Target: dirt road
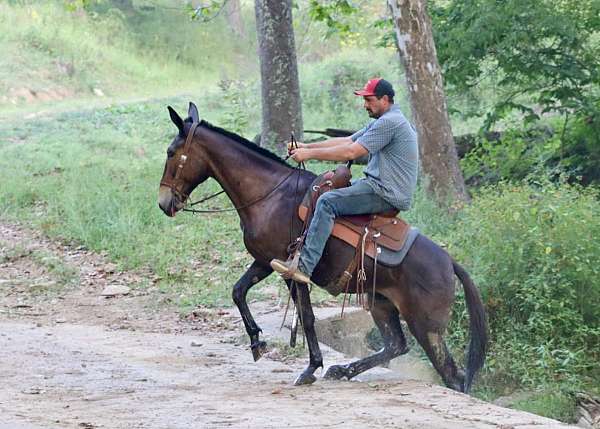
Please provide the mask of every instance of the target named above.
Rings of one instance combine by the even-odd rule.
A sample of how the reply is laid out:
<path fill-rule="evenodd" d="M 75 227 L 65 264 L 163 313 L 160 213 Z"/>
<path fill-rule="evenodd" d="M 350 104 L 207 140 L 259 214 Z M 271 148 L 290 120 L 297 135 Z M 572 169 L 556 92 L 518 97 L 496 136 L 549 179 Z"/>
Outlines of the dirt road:
<path fill-rule="evenodd" d="M 428 383 L 400 379 L 388 370 L 378 369 L 355 382 L 334 382 L 319 380 L 313 386 L 295 387 L 291 383 L 305 363 L 305 358 L 293 358 L 275 350 L 257 363 L 253 363 L 237 313 L 227 309 L 199 309 L 186 317 L 180 317 L 168 303 L 167 297 L 152 288 L 134 289 L 127 295 L 109 298 L 99 295 L 107 285 L 133 285 L 149 273 L 120 273 L 99 255 L 46 240 L 32 231 L 5 223 L 0 225 L 0 371 L 2 382 L 0 393 L 0 429 L 81 428 L 325 428 L 329 427 L 352 428 L 564 428 L 569 426 L 544 418 L 491 405 Z M 273 317 L 274 303 L 257 304 L 259 322 Z M 334 351 L 325 349 L 325 363 L 340 363 L 344 358 Z M 267 338 L 276 339 L 276 330 L 265 329 Z"/>

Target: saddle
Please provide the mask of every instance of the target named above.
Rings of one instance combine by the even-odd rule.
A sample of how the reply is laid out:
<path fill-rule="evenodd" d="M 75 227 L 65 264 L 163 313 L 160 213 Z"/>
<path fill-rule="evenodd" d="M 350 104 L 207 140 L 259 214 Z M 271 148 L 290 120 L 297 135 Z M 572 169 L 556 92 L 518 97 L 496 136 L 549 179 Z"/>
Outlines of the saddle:
<path fill-rule="evenodd" d="M 364 247 L 364 253 L 374 259 L 383 251 L 377 247 L 382 247 L 393 252 L 399 252 L 403 247 L 411 229 L 409 224 L 397 216 L 399 212 L 397 209 L 375 214 L 344 216 L 336 218 L 331 236 L 338 238 L 358 249 Z M 327 172 L 317 177 L 311 185 L 298 209 L 299 218 L 308 226 L 312 217 L 318 198 L 324 193 L 334 189 L 350 186 L 350 170 L 345 166 L 340 166 L 333 172 Z"/>

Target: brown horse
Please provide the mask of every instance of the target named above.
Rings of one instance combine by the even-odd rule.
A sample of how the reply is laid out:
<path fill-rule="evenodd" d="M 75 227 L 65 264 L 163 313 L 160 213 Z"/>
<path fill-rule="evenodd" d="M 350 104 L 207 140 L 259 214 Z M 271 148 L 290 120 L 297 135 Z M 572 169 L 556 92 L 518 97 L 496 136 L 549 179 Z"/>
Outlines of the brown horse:
<path fill-rule="evenodd" d="M 259 339 L 260 329 L 255 322 L 246 303 L 246 295 L 249 289 L 272 273 L 269 263 L 273 258 L 286 259 L 288 244 L 299 235 L 302 225 L 297 215 L 298 205 L 315 175 L 307 171 L 293 168 L 276 155 L 234 134 L 200 120 L 196 106 L 190 103 L 187 119 L 183 119 L 169 106 L 170 115 L 179 132 L 170 145 L 159 192 L 159 207 L 170 217 L 183 208 L 190 193 L 210 176 L 219 183 L 237 210 L 240 218 L 245 246 L 255 260 L 233 287 L 232 297 L 240 312 L 250 339 L 254 360 L 258 360 L 264 352 L 266 344 Z M 348 364 L 331 366 L 323 377 L 334 379 L 350 378 L 407 352 L 408 348 L 399 317 L 405 320 L 410 331 L 420 344 L 447 386 L 458 391 L 468 392 L 477 371 L 483 366 L 487 341 L 485 314 L 479 293 L 466 271 L 441 248 L 423 235 L 419 235 L 402 263 L 396 267 L 378 267 L 375 297 L 369 296 L 370 311 L 384 341 L 384 348 L 370 356 Z M 458 368 L 445 343 L 443 335 L 449 321 L 455 293 L 454 274 L 463 284 L 470 321 L 470 340 L 465 372 Z M 333 287 L 354 255 L 354 248 L 335 238 L 330 238 L 312 277 L 314 283 L 334 294 L 340 293 Z M 297 305 L 309 347 L 310 364 L 295 380 L 296 385 L 315 382 L 314 370 L 322 366 L 322 358 L 314 327 L 314 319 L 307 284 L 292 288 L 292 296 Z M 373 269 L 373 261 L 369 260 L 365 267 L 369 279 Z M 357 292 L 350 286 L 350 293 Z"/>

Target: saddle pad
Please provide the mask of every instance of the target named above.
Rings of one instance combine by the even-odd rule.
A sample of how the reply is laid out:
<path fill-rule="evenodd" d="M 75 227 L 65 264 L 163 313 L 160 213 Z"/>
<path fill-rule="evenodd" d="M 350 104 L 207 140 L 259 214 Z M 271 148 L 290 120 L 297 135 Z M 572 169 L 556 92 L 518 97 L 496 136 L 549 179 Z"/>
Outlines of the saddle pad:
<path fill-rule="evenodd" d="M 382 251 L 377 260 L 378 264 L 390 267 L 394 267 L 400 265 L 409 251 L 413 244 L 420 234 L 419 229 L 414 227 L 410 227 L 407 237 L 402 248 L 398 251 L 394 251 L 387 249 L 384 247 L 381 248 Z"/>
<path fill-rule="evenodd" d="M 389 250 L 392 254 L 402 250 L 411 229 L 408 223 L 399 218 L 381 217 L 377 215 L 373 215 L 372 224 L 368 227 L 369 231 L 366 242 L 366 254 L 372 258 L 375 258 L 376 247 L 373 241 L 373 236 L 380 233 L 376 240 L 378 246 Z M 353 223 L 354 216 L 343 216 L 345 217 L 336 218 L 333 230 L 331 235 L 346 242 L 354 247 L 360 246 L 363 235 L 365 231 L 365 222 Z M 299 218 L 304 221 L 308 213 L 308 208 L 303 205 L 299 205 Z M 358 218 L 364 218 L 364 216 L 355 216 Z M 378 258 L 379 259 L 383 253 L 379 253 Z"/>

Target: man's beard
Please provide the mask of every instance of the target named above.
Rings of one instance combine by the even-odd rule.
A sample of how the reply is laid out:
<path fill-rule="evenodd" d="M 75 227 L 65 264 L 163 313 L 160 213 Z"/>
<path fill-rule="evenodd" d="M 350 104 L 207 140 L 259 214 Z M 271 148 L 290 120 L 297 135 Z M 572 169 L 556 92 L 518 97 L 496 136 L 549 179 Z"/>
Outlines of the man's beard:
<path fill-rule="evenodd" d="M 376 119 L 377 119 L 382 115 L 377 114 L 374 112 L 368 109 L 366 109 L 368 113 L 369 117 Z"/>

